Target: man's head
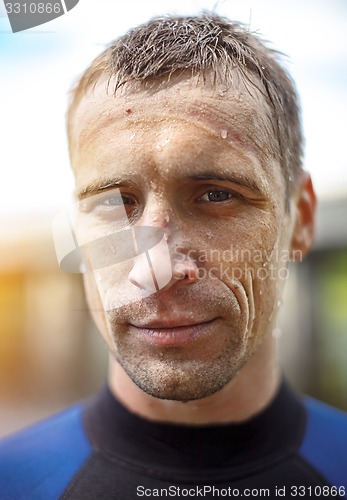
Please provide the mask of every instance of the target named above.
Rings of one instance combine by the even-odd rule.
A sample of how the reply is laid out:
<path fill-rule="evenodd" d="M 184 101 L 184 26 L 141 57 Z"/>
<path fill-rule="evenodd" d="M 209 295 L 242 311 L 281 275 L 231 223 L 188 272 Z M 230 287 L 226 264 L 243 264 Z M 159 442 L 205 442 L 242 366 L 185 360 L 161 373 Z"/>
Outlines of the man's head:
<path fill-rule="evenodd" d="M 201 398 L 220 390 L 238 373 L 273 330 L 289 258 L 301 259 L 311 244 L 314 197 L 308 176 L 302 172 L 302 140 L 296 95 L 292 82 L 278 62 L 276 53 L 268 49 L 245 28 L 218 17 L 203 16 L 194 18 L 166 18 L 152 21 L 117 40 L 91 64 L 74 89 L 68 117 L 71 159 L 76 178 L 76 192 L 80 198 L 102 199 L 85 209 L 82 218 L 81 242 L 112 234 L 120 212 L 126 216 L 120 228 L 160 227 L 165 237 L 152 253 L 140 256 L 129 266 L 109 266 L 96 270 L 89 252 L 85 257 L 91 271 L 86 275 L 85 284 L 92 314 L 115 359 L 138 386 L 156 397 L 181 400 Z M 172 269 L 172 280 L 155 293 L 148 294 L 148 274 L 157 284 L 168 256 Z"/>

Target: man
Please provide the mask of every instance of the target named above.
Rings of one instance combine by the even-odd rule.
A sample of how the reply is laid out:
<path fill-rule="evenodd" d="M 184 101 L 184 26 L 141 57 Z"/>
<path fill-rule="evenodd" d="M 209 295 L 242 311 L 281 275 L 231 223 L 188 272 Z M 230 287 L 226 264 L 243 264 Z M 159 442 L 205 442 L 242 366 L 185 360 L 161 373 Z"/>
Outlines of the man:
<path fill-rule="evenodd" d="M 200 496 L 329 497 L 345 497 L 347 484 L 347 417 L 341 412 L 293 394 L 283 381 L 276 356 L 274 329 L 288 260 L 301 260 L 312 243 L 315 199 L 309 175 L 302 168 L 302 140 L 296 92 L 276 53 L 265 47 L 248 29 L 219 17 L 205 15 L 201 17 L 156 19 L 133 30 L 110 45 L 90 66 L 74 88 L 67 118 L 72 165 L 76 178 L 75 237 L 84 262 L 86 292 L 91 314 L 111 353 L 107 389 L 86 404 L 80 404 L 1 444 L 1 498 L 130 499 L 139 497 Z"/>

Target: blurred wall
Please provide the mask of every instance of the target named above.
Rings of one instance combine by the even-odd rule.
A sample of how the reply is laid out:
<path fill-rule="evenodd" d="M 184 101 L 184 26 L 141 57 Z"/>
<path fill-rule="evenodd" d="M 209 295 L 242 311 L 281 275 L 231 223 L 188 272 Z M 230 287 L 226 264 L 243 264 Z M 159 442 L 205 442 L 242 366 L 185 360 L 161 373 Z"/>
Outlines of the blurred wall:
<path fill-rule="evenodd" d="M 86 307 L 82 285 L 81 275 L 66 274 L 60 270 L 57 264 L 49 225 L 36 221 L 33 225 L 27 222 L 27 229 L 23 235 L 0 243 L 1 262 L 0 272 L 0 436 L 5 434 L 52 413 L 65 406 L 96 391 L 104 383 L 106 368 L 106 348 L 97 334 Z"/>
<path fill-rule="evenodd" d="M 299 266 L 293 266 L 285 291 L 284 306 L 279 319 L 281 327 L 280 353 L 285 370 L 294 385 L 301 390 L 340 408 L 347 410 L 347 196 L 322 202 L 318 206 L 317 231 L 315 244 L 311 252 Z"/>

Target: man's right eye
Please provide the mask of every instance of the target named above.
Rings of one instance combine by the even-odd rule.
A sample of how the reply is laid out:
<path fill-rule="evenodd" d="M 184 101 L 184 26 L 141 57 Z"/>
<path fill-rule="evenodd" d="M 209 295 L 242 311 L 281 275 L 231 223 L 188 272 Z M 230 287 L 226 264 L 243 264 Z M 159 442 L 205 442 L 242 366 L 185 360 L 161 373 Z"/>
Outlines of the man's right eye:
<path fill-rule="evenodd" d="M 124 194 L 116 193 L 102 193 L 86 198 L 80 202 L 80 208 L 82 212 L 90 212 L 99 211 L 112 209 L 112 207 L 119 207 L 124 206 L 135 205 L 136 203 L 135 199 L 131 196 Z"/>
<path fill-rule="evenodd" d="M 98 200 L 97 205 L 115 206 L 124 205 L 133 205 L 135 204 L 135 200 L 129 196 L 125 195 L 109 195 L 111 196 L 106 196 L 102 199 Z"/>

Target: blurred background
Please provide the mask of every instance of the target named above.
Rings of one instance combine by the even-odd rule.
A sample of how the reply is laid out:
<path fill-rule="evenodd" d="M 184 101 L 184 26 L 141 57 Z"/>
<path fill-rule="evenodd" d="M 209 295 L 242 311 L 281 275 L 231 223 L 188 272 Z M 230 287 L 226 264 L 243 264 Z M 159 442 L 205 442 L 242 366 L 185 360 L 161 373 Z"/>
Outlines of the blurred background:
<path fill-rule="evenodd" d="M 12 432 L 95 392 L 104 382 L 108 355 L 88 315 L 80 276 L 63 273 L 57 266 L 51 233 L 51 222 L 54 216 L 72 200 L 73 181 L 69 166 L 65 132 L 65 115 L 68 91 L 73 81 L 109 41 L 135 25 L 161 14 L 190 14 L 210 10 L 245 23 L 271 41 L 273 47 L 289 55 L 287 65 L 297 84 L 302 103 L 304 131 L 306 138 L 306 168 L 311 172 L 319 197 L 319 213 L 316 244 L 310 256 L 291 271 L 278 324 L 279 349 L 285 372 L 296 388 L 347 411 L 347 157 L 345 152 L 347 104 L 347 40 L 346 36 L 347 4 L 344 0 L 228 0 L 216 2 L 212 0 L 156 0 L 117 2 L 113 0 L 81 0 L 74 9 L 62 17 L 33 29 L 12 34 L 3 4 L 0 0 L 0 404 L 0 436 Z"/>

